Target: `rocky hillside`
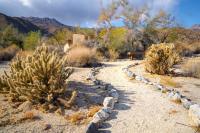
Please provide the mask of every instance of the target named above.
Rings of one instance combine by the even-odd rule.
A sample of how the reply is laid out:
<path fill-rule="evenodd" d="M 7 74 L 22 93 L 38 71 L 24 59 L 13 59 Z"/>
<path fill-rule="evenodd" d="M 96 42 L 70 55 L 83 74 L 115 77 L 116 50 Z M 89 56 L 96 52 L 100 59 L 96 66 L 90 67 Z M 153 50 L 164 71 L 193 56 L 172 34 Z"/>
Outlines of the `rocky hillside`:
<path fill-rule="evenodd" d="M 13 25 L 15 28 L 19 30 L 19 32 L 26 33 L 30 32 L 31 31 L 42 31 L 40 32 L 45 33 L 45 31 L 40 28 L 32 23 L 28 21 L 18 17 L 11 17 L 4 14 L 0 13 L 0 29 L 5 27 L 9 25 Z"/>
<path fill-rule="evenodd" d="M 44 30 L 50 33 L 52 33 L 59 29 L 64 28 L 72 29 L 73 27 L 65 25 L 53 18 L 47 18 L 31 17 L 21 17 L 21 18 L 30 22 Z"/>

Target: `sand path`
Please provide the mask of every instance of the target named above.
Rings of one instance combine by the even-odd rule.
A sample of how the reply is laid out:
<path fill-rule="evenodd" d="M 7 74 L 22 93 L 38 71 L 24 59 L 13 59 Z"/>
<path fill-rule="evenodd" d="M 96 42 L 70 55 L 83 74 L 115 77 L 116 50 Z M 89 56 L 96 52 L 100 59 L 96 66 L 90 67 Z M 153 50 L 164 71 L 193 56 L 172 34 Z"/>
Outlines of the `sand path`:
<path fill-rule="evenodd" d="M 179 124 L 178 123 L 189 125 L 188 112 L 180 105 L 172 102 L 167 98 L 166 94 L 162 94 L 156 90 L 153 86 L 143 84 L 143 83 L 134 80 L 130 81 L 122 72 L 122 68 L 128 65 L 134 63 L 130 61 L 119 61 L 117 62 L 107 62 L 105 68 L 101 70 L 97 77 L 101 80 L 105 82 L 110 83 L 119 91 L 120 96 L 119 101 L 115 106 L 115 110 L 112 114 L 111 118 L 105 123 L 102 130 L 103 132 L 122 133 L 192 133 L 196 131 L 190 127 Z"/>

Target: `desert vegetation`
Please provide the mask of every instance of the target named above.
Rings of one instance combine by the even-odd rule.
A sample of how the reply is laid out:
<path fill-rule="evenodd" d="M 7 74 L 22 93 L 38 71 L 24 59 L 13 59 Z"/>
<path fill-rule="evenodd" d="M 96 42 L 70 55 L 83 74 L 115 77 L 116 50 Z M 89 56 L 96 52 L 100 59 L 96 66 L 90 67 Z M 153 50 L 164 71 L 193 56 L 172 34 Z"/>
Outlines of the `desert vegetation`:
<path fill-rule="evenodd" d="M 44 46 L 41 47 L 37 48 L 33 55 L 23 58 L 16 57 L 11 63 L 11 70 L 9 76 L 5 71 L 5 75 L 3 75 L 0 79 L 1 93 L 7 93 L 12 101 L 29 101 L 35 104 L 43 104 L 46 110 L 47 109 L 48 110 L 50 104 L 57 106 L 63 105 L 64 99 L 63 100 L 66 91 L 65 80 L 69 77 L 73 70 L 69 69 L 65 69 L 64 65 L 65 61 L 65 60 L 60 58 L 55 52 L 49 53 L 48 48 Z M 69 101 L 69 103 L 67 102 L 65 103 L 70 105 L 73 101 Z M 73 97 L 76 97 L 74 93 Z"/>
<path fill-rule="evenodd" d="M 172 66 L 180 61 L 180 57 L 175 50 L 173 44 L 155 44 L 157 45 L 152 45 L 147 51 L 145 57 L 145 67 L 146 71 L 151 72 L 149 73 L 160 74 L 165 74 L 169 73 L 169 69 L 173 67 Z"/>
<path fill-rule="evenodd" d="M 66 64 L 69 66 L 79 67 L 83 67 L 94 66 L 98 64 L 98 58 L 97 60 L 96 50 L 85 46 L 83 45 L 77 45 L 79 46 L 75 46 L 71 49 L 69 51 L 66 55 Z"/>

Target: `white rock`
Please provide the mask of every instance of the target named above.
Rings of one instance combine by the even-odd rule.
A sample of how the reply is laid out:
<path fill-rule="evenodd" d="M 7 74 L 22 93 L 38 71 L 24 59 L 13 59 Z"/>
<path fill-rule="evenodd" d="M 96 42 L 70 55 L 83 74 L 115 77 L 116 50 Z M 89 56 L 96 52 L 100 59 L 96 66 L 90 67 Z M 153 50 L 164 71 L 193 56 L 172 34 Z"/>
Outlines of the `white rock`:
<path fill-rule="evenodd" d="M 179 93 L 175 93 L 173 97 L 172 98 L 173 102 L 174 101 L 180 102 L 181 100 L 181 95 Z"/>
<path fill-rule="evenodd" d="M 200 105 L 196 104 L 192 105 L 191 105 L 189 109 L 189 116 L 193 122 L 194 126 L 199 127 L 200 127 Z"/>
<path fill-rule="evenodd" d="M 119 96 L 118 92 L 114 89 L 111 89 L 109 92 L 109 96 L 113 97 L 115 102 L 117 102 L 119 97 Z"/>
<path fill-rule="evenodd" d="M 108 107 L 103 107 L 102 110 L 109 114 L 113 113 L 112 112 L 112 109 Z"/>
<path fill-rule="evenodd" d="M 143 77 L 138 75 L 136 75 L 135 78 L 136 80 L 141 81 L 142 81 Z"/>
<path fill-rule="evenodd" d="M 192 104 L 192 102 L 185 98 L 181 98 L 181 101 L 184 108 L 189 109 Z"/>
<path fill-rule="evenodd" d="M 168 97 L 171 99 L 174 95 L 175 93 L 172 91 L 168 93 Z"/>
<path fill-rule="evenodd" d="M 93 120 L 90 122 L 96 123 L 100 123 L 106 120 L 109 116 L 109 114 L 103 110 L 102 109 L 100 110 L 93 116 Z"/>
<path fill-rule="evenodd" d="M 113 97 L 106 97 L 103 102 L 103 106 L 106 107 L 108 107 L 112 109 L 114 108 L 115 101 Z"/>
<path fill-rule="evenodd" d="M 160 90 L 162 90 L 164 87 L 162 85 L 158 84 L 154 85 Z"/>

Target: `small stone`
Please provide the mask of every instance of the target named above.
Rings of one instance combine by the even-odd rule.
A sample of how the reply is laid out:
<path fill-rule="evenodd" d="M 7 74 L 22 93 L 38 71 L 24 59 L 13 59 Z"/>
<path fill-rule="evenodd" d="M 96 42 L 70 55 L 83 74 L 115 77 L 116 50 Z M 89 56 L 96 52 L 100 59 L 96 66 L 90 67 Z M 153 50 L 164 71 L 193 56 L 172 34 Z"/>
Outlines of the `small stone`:
<path fill-rule="evenodd" d="M 112 109 L 108 107 L 103 107 L 102 110 L 109 114 L 113 113 L 112 112 Z"/>
<path fill-rule="evenodd" d="M 106 107 L 108 107 L 112 109 L 114 108 L 115 101 L 113 97 L 106 97 L 103 102 L 103 106 Z"/>
<path fill-rule="evenodd" d="M 94 123 L 92 121 L 88 126 L 86 130 L 86 133 L 99 133 L 98 129 Z"/>
<path fill-rule="evenodd" d="M 141 81 L 142 81 L 142 78 L 144 77 L 137 75 L 135 77 L 136 80 Z"/>
<path fill-rule="evenodd" d="M 128 77 L 132 78 L 136 76 L 135 75 L 133 72 L 129 71 L 126 72 L 126 73 Z"/>
<path fill-rule="evenodd" d="M 32 103 L 29 101 L 27 101 L 23 103 L 18 107 L 18 110 L 22 110 L 24 112 L 30 111 L 32 108 Z"/>
<path fill-rule="evenodd" d="M 103 110 L 102 109 L 98 111 L 93 117 L 93 118 L 92 122 L 96 124 L 102 123 L 104 121 L 109 117 L 109 114 Z"/>
<path fill-rule="evenodd" d="M 189 109 L 192 104 L 192 102 L 185 98 L 181 98 L 181 102 L 182 102 L 184 108 Z"/>
<path fill-rule="evenodd" d="M 200 105 L 196 104 L 192 105 L 191 105 L 189 109 L 189 116 L 193 122 L 194 126 L 199 127 L 200 127 Z"/>
<path fill-rule="evenodd" d="M 174 92 L 172 91 L 168 93 L 168 97 L 171 99 L 174 95 Z"/>
<path fill-rule="evenodd" d="M 170 94 L 168 95 L 170 99 L 171 100 L 175 102 L 181 102 L 181 95 L 177 92 L 170 92 L 172 93 L 168 93 Z"/>
<path fill-rule="evenodd" d="M 114 89 L 111 89 L 111 91 L 109 91 L 109 96 L 113 97 L 115 102 L 117 102 L 119 97 L 119 96 L 118 92 Z"/>
<path fill-rule="evenodd" d="M 154 85 L 158 88 L 156 89 L 162 90 L 164 87 L 162 85 L 158 84 Z"/>

